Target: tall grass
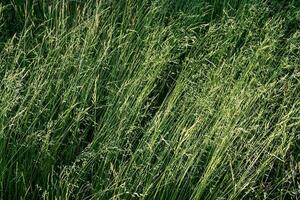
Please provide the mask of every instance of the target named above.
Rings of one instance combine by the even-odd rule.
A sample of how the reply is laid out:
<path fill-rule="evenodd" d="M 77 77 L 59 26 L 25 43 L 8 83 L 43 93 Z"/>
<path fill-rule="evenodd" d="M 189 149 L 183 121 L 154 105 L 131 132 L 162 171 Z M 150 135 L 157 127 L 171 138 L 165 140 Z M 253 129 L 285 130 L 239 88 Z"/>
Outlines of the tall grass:
<path fill-rule="evenodd" d="M 300 67 L 300 6 L 298 1 L 280 1 L 246 0 L 240 1 L 210 0 L 172 0 L 80 1 L 13 0 L 0 2 L 0 199 L 215 199 L 298 199 L 300 195 L 300 137 Z"/>

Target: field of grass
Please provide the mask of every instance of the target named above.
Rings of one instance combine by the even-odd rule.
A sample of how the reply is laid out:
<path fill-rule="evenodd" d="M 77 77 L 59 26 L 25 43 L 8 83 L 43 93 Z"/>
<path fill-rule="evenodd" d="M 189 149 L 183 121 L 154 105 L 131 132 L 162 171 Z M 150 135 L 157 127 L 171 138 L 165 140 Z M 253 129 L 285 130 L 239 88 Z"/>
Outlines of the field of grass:
<path fill-rule="evenodd" d="M 184 200 L 271 199 L 300 199 L 300 1 L 296 0 L 96 0 L 81 1 L 60 0 L 1 0 L 0 5 L 0 200 L 26 199 L 65 200 L 104 199 Z"/>

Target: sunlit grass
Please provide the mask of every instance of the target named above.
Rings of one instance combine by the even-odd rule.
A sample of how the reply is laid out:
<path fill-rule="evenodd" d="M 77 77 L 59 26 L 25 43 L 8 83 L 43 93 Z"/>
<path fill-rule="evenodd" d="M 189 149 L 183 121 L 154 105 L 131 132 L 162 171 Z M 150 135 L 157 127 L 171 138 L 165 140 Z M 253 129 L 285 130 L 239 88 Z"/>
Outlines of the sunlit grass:
<path fill-rule="evenodd" d="M 219 199 L 298 199 L 300 194 L 299 184 L 300 172 L 299 164 L 300 90 L 300 31 L 300 7 L 298 1 L 219 1 L 196 0 L 124 1 L 91 1 L 85 2 L 65 1 L 8 1 L 0 4 L 0 199 Z"/>

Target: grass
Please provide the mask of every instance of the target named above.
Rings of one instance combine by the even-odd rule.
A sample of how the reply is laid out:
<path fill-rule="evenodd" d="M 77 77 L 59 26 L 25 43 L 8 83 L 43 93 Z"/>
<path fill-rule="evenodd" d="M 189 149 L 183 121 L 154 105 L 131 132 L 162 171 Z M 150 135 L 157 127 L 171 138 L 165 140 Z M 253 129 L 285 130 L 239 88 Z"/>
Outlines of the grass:
<path fill-rule="evenodd" d="M 300 6 L 298 1 L 234 0 L 172 0 L 82 1 L 11 0 L 0 3 L 0 199 L 165 199 L 300 199 L 300 139 L 299 135 L 300 127 Z"/>

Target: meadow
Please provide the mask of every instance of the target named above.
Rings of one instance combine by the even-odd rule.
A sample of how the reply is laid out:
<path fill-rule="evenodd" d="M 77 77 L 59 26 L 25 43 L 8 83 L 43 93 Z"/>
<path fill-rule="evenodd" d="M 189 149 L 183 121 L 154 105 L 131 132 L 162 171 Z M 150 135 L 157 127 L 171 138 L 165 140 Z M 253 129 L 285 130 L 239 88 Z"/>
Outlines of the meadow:
<path fill-rule="evenodd" d="M 262 199 L 279 200 L 300 199 L 300 1 L 296 0 L 94 0 L 79 1 L 64 0 L 1 0 L 0 5 L 0 200 L 38 199 L 53 200 L 113 199 L 174 200 L 221 200 Z"/>

